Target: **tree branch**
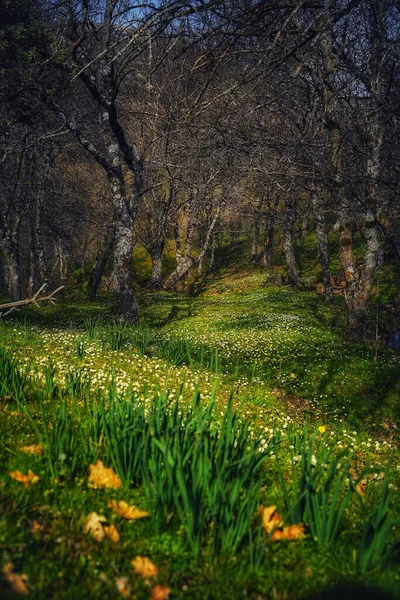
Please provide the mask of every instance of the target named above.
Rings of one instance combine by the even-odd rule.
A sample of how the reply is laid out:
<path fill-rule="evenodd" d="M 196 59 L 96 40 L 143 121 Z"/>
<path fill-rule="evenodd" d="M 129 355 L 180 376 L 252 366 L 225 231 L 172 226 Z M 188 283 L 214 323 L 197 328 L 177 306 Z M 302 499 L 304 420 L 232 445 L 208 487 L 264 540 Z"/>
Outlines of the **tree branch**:
<path fill-rule="evenodd" d="M 54 296 L 66 286 L 61 286 L 46 296 L 40 296 L 40 294 L 46 285 L 47 284 L 43 284 L 40 288 L 34 295 L 32 298 L 22 300 L 9 303 L 1 304 L 0 309 L 10 309 L 5 312 L 0 312 L 0 318 L 1 318 L 9 314 L 13 311 L 18 309 L 18 307 L 25 306 L 30 304 L 34 304 L 35 306 L 39 307 L 39 302 L 48 301 L 54 303 L 55 301 Z"/>

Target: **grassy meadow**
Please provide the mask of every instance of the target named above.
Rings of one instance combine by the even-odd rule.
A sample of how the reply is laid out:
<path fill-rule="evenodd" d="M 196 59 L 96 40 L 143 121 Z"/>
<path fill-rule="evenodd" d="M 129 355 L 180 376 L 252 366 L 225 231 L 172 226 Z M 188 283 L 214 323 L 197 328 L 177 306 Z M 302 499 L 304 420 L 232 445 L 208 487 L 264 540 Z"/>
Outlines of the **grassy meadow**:
<path fill-rule="evenodd" d="M 317 293 L 263 285 L 266 276 L 255 271 L 215 278 L 199 296 L 140 292 L 141 325 L 137 330 L 114 321 L 112 299 L 106 293 L 91 305 L 78 292 L 54 306 L 28 310 L 0 321 L 0 597 L 60 598 L 217 599 L 400 598 L 400 501 L 400 455 L 398 450 L 400 413 L 400 355 L 375 343 L 351 344 L 343 342 L 345 316 L 340 296 L 328 307 Z"/>

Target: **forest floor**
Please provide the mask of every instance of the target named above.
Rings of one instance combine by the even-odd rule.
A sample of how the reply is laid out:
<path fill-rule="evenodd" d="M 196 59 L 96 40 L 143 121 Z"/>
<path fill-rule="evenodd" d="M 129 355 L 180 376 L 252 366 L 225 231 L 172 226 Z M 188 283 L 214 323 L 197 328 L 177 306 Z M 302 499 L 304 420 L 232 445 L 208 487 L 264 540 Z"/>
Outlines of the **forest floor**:
<path fill-rule="evenodd" d="M 192 599 L 400 598 L 399 540 L 400 534 L 400 431 L 400 355 L 376 343 L 352 344 L 343 342 L 344 312 L 340 297 L 329 307 L 318 294 L 264 286 L 264 278 L 257 272 L 217 278 L 197 297 L 163 293 L 140 292 L 141 326 L 137 329 L 120 325 L 112 319 L 112 299 L 106 295 L 91 305 L 80 297 L 0 321 L 0 598 L 12 598 L 24 593 L 35 599 L 113 598 Z"/>

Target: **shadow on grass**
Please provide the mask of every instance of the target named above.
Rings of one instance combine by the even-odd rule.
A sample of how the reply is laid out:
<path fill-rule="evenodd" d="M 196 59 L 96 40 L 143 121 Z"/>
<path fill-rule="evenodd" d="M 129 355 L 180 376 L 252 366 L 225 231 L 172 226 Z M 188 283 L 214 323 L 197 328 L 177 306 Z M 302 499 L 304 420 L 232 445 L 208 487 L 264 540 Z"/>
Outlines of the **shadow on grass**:
<path fill-rule="evenodd" d="M 396 596 L 384 590 L 373 587 L 368 587 L 354 582 L 344 581 L 336 585 L 310 594 L 303 597 L 302 600 L 395 600 Z"/>

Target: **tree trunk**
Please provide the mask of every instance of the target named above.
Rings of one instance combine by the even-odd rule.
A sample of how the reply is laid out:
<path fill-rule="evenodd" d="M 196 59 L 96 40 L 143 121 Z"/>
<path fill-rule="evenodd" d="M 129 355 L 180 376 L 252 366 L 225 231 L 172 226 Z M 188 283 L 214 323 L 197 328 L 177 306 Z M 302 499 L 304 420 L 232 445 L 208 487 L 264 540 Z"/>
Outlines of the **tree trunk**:
<path fill-rule="evenodd" d="M 286 206 L 284 218 L 284 232 L 283 251 L 285 256 L 287 267 L 289 284 L 296 286 L 301 286 L 303 283 L 298 273 L 293 244 L 293 226 L 295 214 L 295 209 L 294 202 L 290 197 L 286 202 Z"/>
<path fill-rule="evenodd" d="M 133 227 L 132 219 L 126 202 L 124 181 L 121 173 L 113 171 L 109 175 L 109 179 L 114 209 L 115 221 L 114 273 L 113 287 L 118 309 L 118 314 L 121 320 L 137 325 L 139 321 L 138 306 L 133 290 L 130 269 L 134 244 Z M 118 146 L 113 146 L 109 148 L 110 155 L 114 152 L 118 155 Z M 114 164 L 119 160 L 116 156 Z"/>
<path fill-rule="evenodd" d="M 203 260 L 209 246 L 213 233 L 215 227 L 218 221 L 221 212 L 222 206 L 220 203 L 216 212 L 208 228 L 202 248 L 197 258 L 194 258 L 185 251 L 185 255 L 178 264 L 176 269 L 168 278 L 164 285 L 165 289 L 171 290 L 181 278 L 185 276 L 193 266 Z M 194 227 L 190 234 L 190 241 L 192 243 L 194 232 Z M 188 248 L 191 250 L 191 243 Z"/>
<path fill-rule="evenodd" d="M 38 263 L 40 286 L 48 283 L 47 268 L 46 259 L 43 242 L 42 231 L 42 226 L 41 211 L 40 200 L 39 200 L 36 207 L 35 220 L 35 227 L 34 231 L 35 235 L 36 249 Z"/>
<path fill-rule="evenodd" d="M 157 290 L 162 288 L 162 255 L 164 247 L 164 243 L 153 246 L 151 249 L 152 272 L 150 285 L 153 290 Z"/>
<path fill-rule="evenodd" d="M 14 221 L 11 233 L 1 218 L 0 223 L 0 231 L 2 244 L 4 265 L 4 275 L 7 295 L 14 301 L 21 299 L 21 290 L 19 266 L 18 239 L 18 235 L 20 220 L 19 216 L 17 216 Z"/>
<path fill-rule="evenodd" d="M 177 214 L 174 227 L 174 231 L 176 250 L 176 268 L 169 276 L 164 284 L 164 288 L 168 290 L 173 289 L 177 282 L 184 277 L 185 277 L 196 261 L 192 256 L 192 250 L 195 230 L 198 220 L 198 205 L 192 197 L 189 202 L 189 211 L 185 239 L 185 248 L 183 254 L 179 226 L 178 216 Z"/>
<path fill-rule="evenodd" d="M 263 249 L 263 257 L 262 255 L 263 264 L 266 269 L 270 267 L 272 263 L 272 255 L 274 238 L 275 226 L 277 207 L 277 200 L 275 199 L 271 208 L 266 218 L 265 231 L 265 235 Z"/>
<path fill-rule="evenodd" d="M 34 228 L 31 223 L 30 232 L 30 237 L 29 260 L 29 275 L 27 289 L 27 297 L 29 298 L 33 296 L 33 292 L 35 284 L 36 261 L 35 256 L 36 256 L 35 243 L 35 239 Z"/>
<path fill-rule="evenodd" d="M 92 270 L 88 287 L 89 291 L 89 301 L 91 302 L 95 301 L 100 283 L 109 259 L 113 250 L 115 242 L 115 235 L 113 230 L 111 238 L 105 236 L 96 257 Z"/>
<path fill-rule="evenodd" d="M 319 197 L 320 190 L 313 188 L 310 194 L 314 217 L 315 227 L 317 239 L 317 249 L 319 261 L 321 265 L 325 297 L 327 302 L 332 302 L 333 296 L 329 263 L 328 238 L 326 220 L 323 207 Z"/>
<path fill-rule="evenodd" d="M 260 235 L 261 217 L 261 212 L 264 199 L 262 196 L 258 201 L 256 207 L 254 211 L 254 233 L 252 249 L 251 256 L 251 262 L 256 263 L 259 258 L 258 251 Z"/>

